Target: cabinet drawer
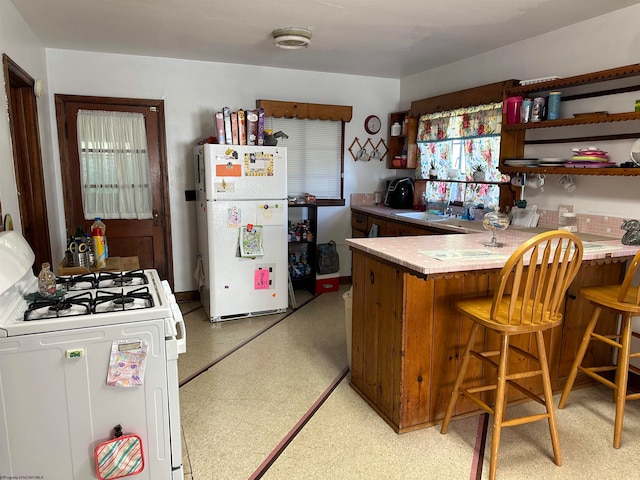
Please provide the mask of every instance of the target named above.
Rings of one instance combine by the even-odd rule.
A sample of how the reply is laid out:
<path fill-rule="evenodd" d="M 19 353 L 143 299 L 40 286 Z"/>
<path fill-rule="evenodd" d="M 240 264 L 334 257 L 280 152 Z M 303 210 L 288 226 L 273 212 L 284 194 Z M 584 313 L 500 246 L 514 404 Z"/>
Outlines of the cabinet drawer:
<path fill-rule="evenodd" d="M 352 212 L 351 225 L 352 229 L 361 231 L 367 233 L 368 231 L 368 219 L 367 215 L 355 212 Z"/>

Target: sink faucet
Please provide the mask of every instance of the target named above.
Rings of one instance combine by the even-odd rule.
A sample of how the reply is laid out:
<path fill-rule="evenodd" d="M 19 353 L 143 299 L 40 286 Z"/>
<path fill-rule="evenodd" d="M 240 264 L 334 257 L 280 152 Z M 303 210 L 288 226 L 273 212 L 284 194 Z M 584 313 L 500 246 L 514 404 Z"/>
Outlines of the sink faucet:
<path fill-rule="evenodd" d="M 453 216 L 453 210 L 450 204 L 450 202 L 447 202 L 447 205 L 445 209 L 444 214 L 445 216 L 449 217 Z"/>

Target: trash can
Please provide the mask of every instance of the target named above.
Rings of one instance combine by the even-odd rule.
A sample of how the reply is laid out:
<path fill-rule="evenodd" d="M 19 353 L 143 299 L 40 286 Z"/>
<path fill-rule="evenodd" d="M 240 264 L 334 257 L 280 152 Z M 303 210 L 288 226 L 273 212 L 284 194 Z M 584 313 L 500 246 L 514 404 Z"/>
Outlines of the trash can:
<path fill-rule="evenodd" d="M 349 369 L 351 369 L 352 357 L 351 358 L 352 340 L 352 298 L 353 286 L 347 292 L 343 294 L 343 298 L 345 302 L 345 315 L 346 337 L 347 357 Z"/>

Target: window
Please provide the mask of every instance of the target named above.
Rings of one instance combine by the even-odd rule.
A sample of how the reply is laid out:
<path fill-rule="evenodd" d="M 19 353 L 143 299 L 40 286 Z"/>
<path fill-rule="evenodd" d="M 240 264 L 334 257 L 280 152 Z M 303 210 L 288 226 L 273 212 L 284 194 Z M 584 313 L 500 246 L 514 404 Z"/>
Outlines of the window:
<path fill-rule="evenodd" d="M 84 218 L 88 220 L 97 217 L 108 219 L 147 219 L 152 218 L 150 177 L 144 116 L 139 113 L 90 110 L 79 110 L 77 118 L 78 145 Z"/>
<path fill-rule="evenodd" d="M 280 138 L 277 144 L 287 147 L 288 191 L 288 196 L 297 196 L 305 192 L 315 195 L 317 199 L 342 199 L 342 173 L 343 169 L 342 152 L 342 121 L 278 118 L 269 117 L 265 119 L 265 130 L 270 130 L 274 133 L 281 131 L 286 134 L 288 138 Z"/>
<path fill-rule="evenodd" d="M 278 145 L 287 147 L 288 171 L 288 195 L 293 196 L 308 193 L 316 196 L 318 205 L 344 205 L 343 192 L 344 150 L 344 122 L 351 121 L 352 107 L 345 106 L 298 103 L 264 100 L 257 100 L 257 107 L 265 110 L 265 130 L 271 130 L 272 133 L 283 132 L 288 138 L 281 136 L 278 140 Z"/>
<path fill-rule="evenodd" d="M 502 102 L 496 103 L 424 115 L 419 119 L 417 140 L 419 158 L 416 176 L 424 179 L 429 178 L 429 169 L 437 169 L 439 179 L 447 179 L 448 169 L 459 169 L 464 180 L 472 181 L 472 171 L 481 166 L 486 173 L 486 180 L 494 182 L 507 181 L 498 169 L 500 141 L 500 131 L 502 116 Z M 471 201 L 475 204 L 482 204 L 487 208 L 497 208 L 499 204 L 499 185 L 477 183 L 427 182 L 426 193 L 429 202 Z"/>

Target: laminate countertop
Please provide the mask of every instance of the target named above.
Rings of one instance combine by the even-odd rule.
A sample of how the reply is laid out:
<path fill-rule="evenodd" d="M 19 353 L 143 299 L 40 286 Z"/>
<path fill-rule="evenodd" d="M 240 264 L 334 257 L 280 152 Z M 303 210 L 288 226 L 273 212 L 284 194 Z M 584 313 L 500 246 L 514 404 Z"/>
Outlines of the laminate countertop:
<path fill-rule="evenodd" d="M 456 234 L 347 239 L 346 242 L 349 247 L 398 265 L 423 276 L 448 273 L 502 268 L 507 258 L 526 240 L 532 237 L 537 233 L 509 228 L 496 234 L 498 242 L 504 245 L 500 248 L 490 248 L 483 245 L 491 239 L 491 232 L 487 231 L 469 233 L 462 235 Z M 601 241 L 583 241 L 584 247 L 583 261 L 615 258 L 634 257 L 640 247 L 623 245 L 618 238 Z"/>

